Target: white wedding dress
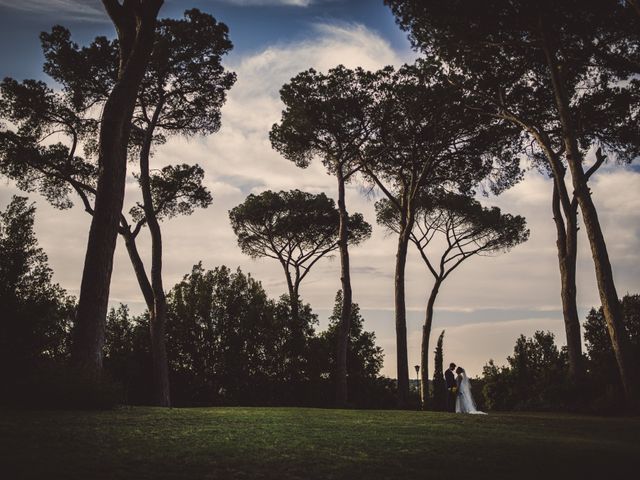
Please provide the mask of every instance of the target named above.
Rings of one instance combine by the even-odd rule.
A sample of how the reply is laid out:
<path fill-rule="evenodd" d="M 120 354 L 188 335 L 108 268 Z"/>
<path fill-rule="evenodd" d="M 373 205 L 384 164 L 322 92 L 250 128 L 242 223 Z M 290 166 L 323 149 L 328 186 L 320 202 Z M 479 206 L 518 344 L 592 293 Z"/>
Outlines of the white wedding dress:
<path fill-rule="evenodd" d="M 477 410 L 471 391 L 471 384 L 465 372 L 463 372 L 457 377 L 458 393 L 456 400 L 456 413 L 462 413 L 486 415 L 487 413 Z"/>

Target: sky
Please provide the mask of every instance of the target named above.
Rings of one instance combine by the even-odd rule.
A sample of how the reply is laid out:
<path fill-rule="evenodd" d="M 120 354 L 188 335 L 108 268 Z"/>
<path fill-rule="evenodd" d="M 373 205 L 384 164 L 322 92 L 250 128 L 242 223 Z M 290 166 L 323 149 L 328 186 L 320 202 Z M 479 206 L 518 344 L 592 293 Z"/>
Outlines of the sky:
<path fill-rule="evenodd" d="M 267 135 L 272 124 L 278 121 L 283 107 L 277 91 L 296 73 L 312 67 L 323 72 L 339 64 L 372 69 L 414 61 L 417 56 L 381 0 L 220 0 L 198 1 L 167 0 L 159 17 L 180 17 L 185 9 L 197 7 L 227 24 L 235 47 L 223 64 L 239 76 L 222 111 L 222 129 L 211 136 L 187 139 L 173 138 L 155 152 L 152 169 L 173 163 L 199 163 L 206 171 L 206 185 L 212 190 L 214 202 L 208 209 L 196 211 L 192 216 L 173 219 L 163 224 L 165 286 L 173 286 L 200 260 L 207 269 L 223 264 L 253 274 L 273 298 L 287 290 L 280 265 L 269 259 L 255 261 L 241 254 L 228 221 L 228 211 L 254 192 L 295 189 L 336 197 L 337 183 L 317 161 L 301 170 L 272 149 Z M 552 331 L 561 345 L 565 341 L 559 294 L 559 278 L 551 204 L 551 182 L 530 170 L 522 182 L 498 197 L 482 197 L 480 201 L 526 217 L 531 233 L 529 241 L 507 253 L 491 257 L 471 258 L 446 280 L 436 304 L 431 351 L 440 332 L 445 329 L 445 361 L 460 364 L 472 375 L 478 375 L 489 358 L 504 365 L 518 336 L 539 330 Z M 99 2 L 68 0 L 0 0 L 0 75 L 18 79 L 35 78 L 49 80 L 44 76 L 38 34 L 57 23 L 69 27 L 76 42 L 84 45 L 97 35 L 114 36 L 114 31 Z M 353 298 L 360 305 L 366 329 L 373 330 L 385 354 L 384 374 L 395 378 L 395 330 L 393 304 L 395 238 L 375 224 L 374 202 L 377 194 L 367 194 L 364 183 L 358 179 L 347 188 L 347 208 L 352 212 L 361 212 L 374 227 L 372 239 L 351 250 Z M 619 295 L 640 292 L 640 170 L 636 164 L 627 167 L 606 164 L 590 183 L 607 241 Z M 90 218 L 77 203 L 73 210 L 57 211 L 37 194 L 28 195 L 37 204 L 36 233 L 59 283 L 73 295 L 78 295 Z M 433 280 L 415 250 L 410 251 L 407 268 L 408 343 L 410 367 L 418 364 L 425 305 Z M 303 300 L 310 303 L 320 319 L 319 329 L 324 329 L 340 283 L 338 257 L 319 262 L 301 286 Z M 111 304 L 127 303 L 135 313 L 143 310 L 144 304 L 123 244 L 118 242 L 111 288 Z M 587 237 L 579 230 L 578 302 L 582 319 L 599 301 Z M 0 209 L 5 207 L 12 195 L 21 193 L 9 182 L 0 178 Z M 137 187 L 131 174 L 127 181 L 126 210 L 137 201 Z M 139 243 L 148 260 L 149 242 L 145 230 Z"/>

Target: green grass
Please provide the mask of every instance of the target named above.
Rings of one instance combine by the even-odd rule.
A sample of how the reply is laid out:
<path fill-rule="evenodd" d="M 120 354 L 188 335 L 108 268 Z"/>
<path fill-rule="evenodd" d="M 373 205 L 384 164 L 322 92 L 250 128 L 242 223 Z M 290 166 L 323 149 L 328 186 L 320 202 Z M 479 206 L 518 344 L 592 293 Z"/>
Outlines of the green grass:
<path fill-rule="evenodd" d="M 606 479 L 617 479 L 640 461 L 640 419 L 586 417 L 550 414 L 497 414 L 477 416 L 401 411 L 359 411 L 279 408 L 223 408 L 177 409 L 126 408 L 108 412 L 45 412 L 0 410 L 0 476 L 5 479 L 262 479 L 333 479 L 542 478 L 593 478 L 601 474 Z"/>

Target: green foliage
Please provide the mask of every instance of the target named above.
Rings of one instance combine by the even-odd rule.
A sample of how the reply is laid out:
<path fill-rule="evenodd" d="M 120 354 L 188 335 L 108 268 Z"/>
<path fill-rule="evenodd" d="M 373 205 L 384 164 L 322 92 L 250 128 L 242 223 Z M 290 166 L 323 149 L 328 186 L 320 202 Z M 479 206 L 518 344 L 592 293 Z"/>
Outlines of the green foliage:
<path fill-rule="evenodd" d="M 73 191 L 80 196 L 87 211 L 91 212 L 97 172 L 95 161 L 99 123 L 94 113 L 106 100 L 116 80 L 118 60 L 118 43 L 99 36 L 88 46 L 81 47 L 72 41 L 70 32 L 65 27 L 55 26 L 50 33 L 42 33 L 41 38 L 45 62 L 44 69 L 62 88 L 62 92 L 55 91 L 42 81 L 26 80 L 21 83 L 7 77 L 0 85 L 0 117 L 14 124 L 16 129 L 4 127 L 0 131 L 0 173 L 14 180 L 23 191 L 42 193 L 56 208 L 70 208 L 73 204 L 70 196 Z M 227 27 L 209 15 L 195 9 L 185 12 L 185 19 L 160 19 L 154 48 L 146 74 L 140 88 L 132 121 L 129 150 L 130 156 L 139 151 L 145 136 L 150 135 L 155 145 L 161 145 L 170 134 L 188 136 L 212 133 L 220 129 L 220 110 L 226 99 L 226 93 L 235 81 L 235 74 L 224 69 L 220 59 L 232 49 Z M 183 164 L 164 168 L 151 174 L 151 188 L 155 212 L 159 219 L 191 214 L 196 207 L 206 208 L 211 202 L 211 195 L 202 184 L 203 172 L 202 167 Z M 46 147 L 40 144 L 54 132 L 66 140 Z M 143 208 L 139 205 L 130 212 L 140 226 L 144 226 Z M 84 147 L 85 158 L 78 156 L 79 147 Z"/>
<path fill-rule="evenodd" d="M 291 262 L 295 268 L 310 263 L 309 267 L 320 258 L 338 248 L 337 242 L 339 223 L 339 215 L 334 202 L 323 193 L 311 194 L 297 190 L 276 192 L 266 191 L 258 195 L 250 194 L 243 204 L 237 206 L 229 212 L 232 227 L 238 238 L 238 243 L 242 251 L 253 258 L 268 257 Z M 350 215 L 349 230 L 349 240 L 351 244 L 359 244 L 371 235 L 371 227 L 363 218 L 361 214 Z"/>
<path fill-rule="evenodd" d="M 191 9 L 184 12 L 184 19 L 162 19 L 157 22 L 155 43 L 144 78 L 141 85 L 133 120 L 133 140 L 140 139 L 135 130 L 148 128 L 155 110 L 159 110 L 156 124 L 160 141 L 168 134 L 190 135 L 216 132 L 220 126 L 220 109 L 226 99 L 226 91 L 234 84 L 236 77 L 234 73 L 225 71 L 220 61 L 233 47 L 228 37 L 228 28 L 213 17 L 196 9 Z M 44 71 L 63 87 L 66 99 L 76 111 L 83 111 L 105 100 L 116 80 L 118 60 L 118 41 L 97 37 L 88 47 L 80 47 L 71 40 L 70 32 L 65 27 L 55 26 L 50 33 L 42 32 L 41 38 L 45 60 Z"/>
<path fill-rule="evenodd" d="M 278 395 L 278 390 L 293 374 L 288 367 L 292 362 L 289 347 L 292 330 L 289 301 L 285 296 L 278 303 L 270 300 L 259 282 L 238 270 L 234 273 L 224 266 L 207 272 L 198 264 L 168 295 L 169 317 L 167 325 L 167 343 L 172 379 L 173 397 L 176 404 L 203 404 L 248 403 L 267 404 L 283 397 Z M 299 312 L 305 338 L 311 336 L 316 318 L 306 306 Z"/>
<path fill-rule="evenodd" d="M 483 368 L 483 392 L 488 410 L 560 410 L 570 408 L 573 400 L 569 389 L 567 360 L 566 355 L 557 348 L 553 333 L 537 331 L 530 339 L 522 335 L 517 339 L 513 355 L 507 358 L 508 365 L 498 368 L 492 360 Z"/>
<path fill-rule="evenodd" d="M 447 392 L 443 366 L 443 341 L 445 332 L 444 329 L 439 336 L 434 354 L 434 370 L 432 384 L 433 393 L 432 404 L 433 410 L 440 411 L 444 411 L 446 406 L 446 398 Z"/>
<path fill-rule="evenodd" d="M 361 408 L 375 408 L 388 407 L 394 405 L 393 386 L 385 379 L 378 376 L 383 364 L 384 355 L 381 347 L 375 345 L 375 333 L 364 331 L 364 320 L 361 315 L 359 305 L 354 303 L 351 312 L 351 320 L 347 353 L 347 372 L 350 389 L 349 405 Z M 318 395 L 324 395 L 319 404 L 328 406 L 333 404 L 334 390 L 332 386 L 335 381 L 336 361 L 336 346 L 338 339 L 342 307 L 342 291 L 337 291 L 334 306 L 327 329 L 311 340 L 309 356 L 313 379 L 321 384 L 317 385 Z"/>
<path fill-rule="evenodd" d="M 99 410 L 112 409 L 126 401 L 121 383 L 115 380 L 106 372 L 97 378 L 94 373 L 75 368 L 59 362 L 47 362 L 37 369 L 27 373 L 18 380 L 15 388 L 18 395 L 17 406 L 44 409 L 82 409 Z"/>
<path fill-rule="evenodd" d="M 102 377 L 97 377 L 81 370 L 73 369 L 66 365 L 70 343 L 70 331 L 75 310 L 75 300 L 56 284 L 52 283 L 52 271 L 47 263 L 47 256 L 39 246 L 33 230 L 35 213 L 34 204 L 29 205 L 25 197 L 13 197 L 5 211 L 0 213 L 0 302 L 3 310 L 0 319 L 0 371 L 5 389 L 0 402 L 25 407 L 48 408 L 110 408 L 123 401 L 121 386 L 107 374 Z"/>
<path fill-rule="evenodd" d="M 145 125 L 149 120 L 143 115 L 144 105 L 162 107 L 157 126 L 161 129 L 164 135 L 176 134 L 189 136 L 199 134 L 212 134 L 220 128 L 220 110 L 226 99 L 226 92 L 234 85 L 236 78 L 235 73 L 226 71 L 222 64 L 222 57 L 230 52 L 233 46 L 228 36 L 228 27 L 223 23 L 219 22 L 211 15 L 194 8 L 184 12 L 184 19 L 165 18 L 157 23 L 156 41 L 141 89 L 140 100 L 141 110 L 134 120 L 134 125 Z"/>
<path fill-rule="evenodd" d="M 261 285 L 250 276 L 221 267 L 207 271 L 198 264 L 169 294 L 169 319 L 167 324 L 168 350 L 171 371 L 172 397 L 177 405 L 304 405 L 327 406 L 333 403 L 333 377 L 341 297 L 337 295 L 335 308 L 327 330 L 316 336 L 313 327 L 318 321 L 308 305 L 299 305 L 299 321 L 303 325 L 304 347 L 301 351 L 294 345 L 291 303 L 286 295 L 275 301 L 268 298 Z M 125 401 L 130 404 L 144 404 L 149 402 L 151 389 L 151 370 L 148 334 L 148 320 L 146 316 L 132 317 L 124 304 L 112 309 L 107 318 L 104 370 L 122 385 Z M 375 346 L 375 334 L 364 331 L 358 306 L 354 304 L 349 350 L 349 377 L 353 392 L 352 405 L 362 408 L 390 407 L 394 404 L 393 381 L 379 376 L 383 360 L 382 348 Z"/>
<path fill-rule="evenodd" d="M 503 213 L 496 207 L 485 208 L 474 198 L 464 195 L 441 192 L 437 194 L 422 195 L 416 198 L 416 224 L 411 234 L 411 241 L 423 252 L 435 236 L 443 236 L 450 247 L 443 252 L 444 263 L 435 277 L 444 277 L 465 259 L 474 255 L 506 251 L 528 240 L 530 231 L 526 228 L 526 221 L 522 216 Z M 386 199 L 376 202 L 377 221 L 391 231 L 399 232 L 400 213 L 393 203 Z"/>
<path fill-rule="evenodd" d="M 123 401 L 127 404 L 150 404 L 153 389 L 152 378 L 152 364 L 149 340 L 149 327 L 148 312 L 141 316 L 134 317 L 130 314 L 128 306 L 121 304 L 116 308 L 112 308 L 109 312 L 106 320 L 104 358 L 104 370 L 109 378 L 115 379 L 121 387 Z"/>
<path fill-rule="evenodd" d="M 429 271 L 435 280 L 431 295 L 430 302 L 434 302 L 443 281 L 468 258 L 478 255 L 487 255 L 509 249 L 528 240 L 529 234 L 524 217 L 504 214 L 496 207 L 486 208 L 470 196 L 451 193 L 431 191 L 420 195 L 414 199 L 415 221 L 409 237 L 418 250 Z M 401 231 L 405 216 L 390 199 L 381 199 L 375 204 L 378 223 L 397 233 Z M 444 241 L 445 248 L 439 252 L 440 258 L 429 248 L 434 239 Z"/>
<path fill-rule="evenodd" d="M 573 385 L 569 380 L 566 350 L 559 350 L 551 333 L 536 332 L 532 338 L 519 337 L 516 343 L 513 356 L 508 357 L 508 365 L 499 367 L 491 360 L 484 368 L 480 381 L 486 408 L 490 410 L 575 410 L 603 414 L 621 414 L 624 410 L 624 395 L 617 365 L 601 307 L 591 309 L 584 324 L 584 335 L 588 356 L 584 360 L 587 367 L 587 375 L 582 385 Z M 624 314 L 624 325 L 631 342 L 631 353 L 636 361 L 640 361 L 640 295 L 627 295 L 621 301 Z"/>
<path fill-rule="evenodd" d="M 207 208 L 212 202 L 212 196 L 208 189 L 203 185 L 204 171 L 199 165 L 178 164 L 166 166 L 150 174 L 150 188 L 157 219 L 159 220 L 168 219 L 178 216 L 190 216 L 196 208 Z M 139 203 L 130 210 L 131 218 L 137 222 L 143 221 L 145 215 L 143 205 Z"/>
<path fill-rule="evenodd" d="M 13 180 L 21 190 L 29 192 L 39 192 L 56 208 L 70 208 L 73 204 L 69 196 L 76 188 L 81 189 L 87 195 L 92 195 L 97 169 L 95 165 L 76 155 L 77 143 L 86 130 L 87 122 L 70 107 L 61 96 L 43 82 L 32 80 L 26 80 L 21 83 L 6 77 L 0 84 L 0 117 L 14 125 L 16 129 L 0 128 L 0 173 Z M 59 142 L 47 145 L 41 143 L 55 133 L 59 136 L 66 136 L 70 141 L 66 144 Z"/>
<path fill-rule="evenodd" d="M 312 69 L 299 73 L 280 89 L 281 99 L 285 106 L 280 124 L 273 124 L 270 134 L 272 146 L 286 158 L 302 168 L 307 167 L 315 156 L 319 156 L 328 171 L 332 174 L 340 173 L 347 179 L 355 167 L 356 160 L 361 151 L 361 146 L 367 137 L 367 113 L 372 107 L 369 87 L 373 79 L 373 75 L 360 68 L 352 71 L 341 65 L 332 69 L 326 74 L 320 73 Z"/>
<path fill-rule="evenodd" d="M 478 2 L 471 0 L 386 0 L 402 28 L 408 31 L 413 45 L 429 57 L 437 58 L 451 82 L 459 87 L 460 94 L 469 107 L 484 114 L 489 121 L 510 123 L 513 127 L 506 144 L 512 149 L 520 149 L 548 172 L 542 143 L 559 156 L 563 151 L 563 135 L 552 85 L 549 56 L 554 57 L 561 72 L 561 82 L 569 101 L 571 121 L 583 154 L 596 144 L 621 161 L 629 162 L 640 154 L 640 132 L 637 105 L 640 92 L 640 83 L 637 78 L 640 51 L 639 18 L 626 2 L 615 0 L 585 2 L 577 0 L 558 1 L 496 0 Z"/>
<path fill-rule="evenodd" d="M 68 354 L 70 328 L 76 303 L 59 285 L 52 283 L 52 271 L 47 263 L 47 256 L 39 246 L 33 229 L 36 206 L 28 204 L 27 198 L 14 196 L 4 211 L 0 212 L 0 304 L 2 308 L 0 319 L 0 373 L 9 393 L 13 384 L 23 376 L 31 373 L 45 363 L 64 360 Z M 20 392 L 11 392 L 5 398 L 15 393 L 20 397 Z"/>
<path fill-rule="evenodd" d="M 457 92 L 457 87 L 446 79 L 433 61 L 422 59 L 412 64 L 406 64 L 396 70 L 390 66 L 371 74 L 375 80 L 363 86 L 372 100 L 373 107 L 365 112 L 369 117 L 361 120 L 367 124 L 368 137 L 364 143 L 361 163 L 365 176 L 399 207 L 410 208 L 411 203 L 406 200 L 445 187 L 451 190 L 471 194 L 481 181 L 498 193 L 520 180 L 519 157 L 510 152 L 504 142 L 504 126 L 487 120 L 476 112 L 468 108 Z"/>
<path fill-rule="evenodd" d="M 588 357 L 588 368 L 593 390 L 595 408 L 602 411 L 613 412 L 622 408 L 623 394 L 620 376 L 603 313 L 601 308 L 591 309 L 584 324 L 584 335 Z M 640 294 L 627 294 L 622 298 L 621 303 L 623 314 L 623 324 L 630 341 L 630 352 L 632 360 L 635 364 L 640 364 Z"/>
<path fill-rule="evenodd" d="M 349 337 L 348 358 L 349 378 L 353 380 L 360 380 L 373 379 L 377 377 L 382 367 L 384 354 L 381 348 L 375 345 L 375 333 L 364 331 L 364 320 L 361 315 L 359 305 L 354 303 L 352 307 Z M 320 376 L 330 376 L 334 373 L 335 357 L 335 350 L 334 345 L 337 341 L 342 307 L 342 291 L 337 291 L 334 306 L 327 329 L 318 336 L 318 341 L 324 343 L 327 350 L 326 362 Z"/>

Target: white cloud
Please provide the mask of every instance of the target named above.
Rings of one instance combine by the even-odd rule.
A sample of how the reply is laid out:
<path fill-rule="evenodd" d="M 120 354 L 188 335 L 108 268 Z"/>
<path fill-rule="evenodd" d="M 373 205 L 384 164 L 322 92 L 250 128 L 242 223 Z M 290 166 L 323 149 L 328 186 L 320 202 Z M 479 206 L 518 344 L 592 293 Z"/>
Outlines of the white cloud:
<path fill-rule="evenodd" d="M 17 2 L 9 0 L 0 0 L 0 6 L 31 13 L 39 15 L 46 14 L 54 14 L 59 18 L 70 20 L 95 21 L 100 22 L 109 20 L 100 2 L 96 0 L 87 1 L 71 0 L 22 0 Z"/>
<path fill-rule="evenodd" d="M 312 0 L 221 0 L 227 3 L 244 6 L 257 6 L 268 5 L 293 6 L 306 7 L 316 2 Z"/>
<path fill-rule="evenodd" d="M 239 75 L 223 111 L 223 126 L 217 134 L 206 138 L 172 139 L 159 149 L 154 159 L 154 168 L 177 162 L 199 163 L 206 170 L 206 181 L 213 191 L 214 203 L 209 209 L 197 211 L 193 216 L 170 220 L 162 226 L 165 249 L 165 284 L 169 289 L 200 259 L 208 269 L 223 263 L 234 269 L 238 265 L 261 281 L 272 297 L 287 290 L 278 264 L 268 260 L 252 260 L 241 254 L 228 221 L 227 212 L 251 193 L 269 189 L 298 189 L 335 195 L 335 181 L 318 161 L 302 171 L 272 150 L 267 133 L 280 116 L 279 87 L 297 73 L 311 67 L 324 71 L 339 64 L 373 69 L 410 60 L 412 53 L 395 51 L 383 38 L 362 26 L 351 24 L 325 24 L 316 26 L 307 42 L 272 45 L 255 54 L 230 58 L 229 67 Z M 558 314 L 530 315 L 527 320 L 508 321 L 509 312 L 559 310 L 559 279 L 551 208 L 551 183 L 532 171 L 522 183 L 497 198 L 482 199 L 484 203 L 497 205 L 507 211 L 526 216 L 532 233 L 529 242 L 502 256 L 471 259 L 447 280 L 438 299 L 433 331 L 434 336 L 446 327 L 445 357 L 465 366 L 474 375 L 490 357 L 503 362 L 519 334 L 550 328 L 563 343 L 562 320 Z M 598 173 L 592 180 L 592 189 L 610 251 L 619 293 L 638 291 L 640 276 L 640 172 L 611 168 Z M 393 312 L 393 275 L 396 240 L 375 225 L 372 239 L 351 251 L 354 298 L 364 310 L 373 312 L 367 328 L 375 329 L 380 345 L 386 349 L 385 375 L 395 376 L 395 346 Z M 77 206 L 72 212 L 56 212 L 42 200 L 38 200 L 37 235 L 50 258 L 56 280 L 73 293 L 78 291 L 90 218 Z M 432 280 L 418 255 L 411 249 L 407 269 L 407 306 L 412 315 L 408 326 L 410 366 L 418 362 L 422 315 Z M 302 285 L 302 297 L 318 311 L 331 310 L 339 283 L 339 259 L 321 261 Z M 121 241 L 117 248 L 111 293 L 113 302 L 124 301 L 139 309 L 144 305 Z M 599 303 L 589 247 L 582 227 L 579 240 L 578 301 L 583 308 Z M 357 182 L 348 187 L 348 209 L 362 212 L 370 223 L 375 223 L 374 202 L 362 195 L 362 187 Z M 501 309 L 500 321 L 478 323 L 473 316 L 482 309 Z M 4 206 L 13 187 L 0 185 L 0 205 Z M 148 234 L 142 231 L 140 251 L 149 253 Z M 127 189 L 127 204 L 134 202 L 137 192 L 133 183 Z M 462 318 L 468 324 L 451 326 L 443 318 Z"/>
<path fill-rule="evenodd" d="M 217 0 L 226 3 L 242 6 L 283 6 L 306 7 L 315 4 L 334 2 L 345 2 L 349 0 Z"/>

